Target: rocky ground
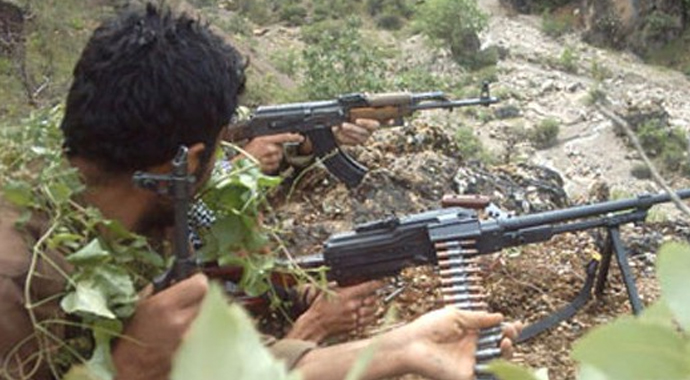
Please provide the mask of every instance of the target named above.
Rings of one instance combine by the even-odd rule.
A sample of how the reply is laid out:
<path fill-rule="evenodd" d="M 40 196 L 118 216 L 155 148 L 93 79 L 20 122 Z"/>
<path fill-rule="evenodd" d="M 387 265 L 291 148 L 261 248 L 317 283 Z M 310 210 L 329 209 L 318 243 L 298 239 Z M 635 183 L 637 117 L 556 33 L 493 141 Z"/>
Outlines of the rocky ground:
<path fill-rule="evenodd" d="M 586 101 L 595 87 L 605 91 L 613 109 L 625 114 L 625 110 L 650 104 L 665 109 L 671 125 L 690 129 L 690 109 L 687 104 L 690 87 L 685 76 L 677 72 L 645 65 L 632 55 L 600 50 L 582 43 L 574 33 L 554 40 L 541 33 L 538 17 L 509 15 L 494 1 L 483 1 L 483 6 L 492 13 L 490 26 L 483 38 L 486 44 L 499 45 L 508 55 L 498 63 L 498 80 L 493 88 L 506 100 L 498 107 L 514 109 L 508 118 L 495 115 L 476 122 L 475 130 L 485 144 L 500 155 L 509 146 L 520 163 L 488 167 L 466 163 L 458 154 L 448 127 L 456 123 L 454 113 L 425 114 L 406 127 L 389 129 L 375 134 L 366 146 L 348 150 L 356 159 L 370 167 L 370 172 L 359 187 L 350 191 L 317 165 L 286 186 L 274 200 L 277 226 L 285 243 L 295 253 L 313 253 L 321 250 L 321 243 L 333 233 L 350 229 L 356 224 L 396 214 L 400 215 L 438 208 L 441 195 L 448 193 L 481 193 L 489 196 L 501 206 L 519 214 L 566 207 L 584 202 L 605 200 L 607 196 L 631 196 L 640 192 L 659 192 L 659 186 L 650 180 L 639 180 L 630 175 L 631 168 L 641 162 L 638 154 L 630 149 L 615 132 L 612 123 Z M 592 231 L 558 236 L 550 242 L 508 250 L 484 257 L 481 264 L 489 309 L 503 313 L 509 318 L 531 323 L 569 302 L 581 288 L 585 277 L 584 267 L 598 250 L 601 237 Z M 534 339 L 519 346 L 516 360 L 534 368 L 546 368 L 551 380 L 575 378 L 575 364 L 569 355 L 573 342 L 591 328 L 631 311 L 617 267 L 613 264 L 604 296 L 592 299 L 576 316 Z M 671 206 L 655 213 L 655 222 L 642 226 L 625 226 L 621 232 L 631 252 L 631 264 L 643 302 L 648 304 L 658 297 L 659 291 L 654 272 L 655 252 L 664 240 L 689 238 L 690 227 Z M 438 305 L 438 278 L 432 268 L 417 268 L 405 272 L 402 277 L 410 285 L 392 304 L 398 309 L 400 321 L 408 320 Z M 561 127 L 557 145 L 540 151 L 525 143 L 513 144 L 505 139 L 505 131 L 517 127 L 529 129 L 546 118 L 559 119 Z M 458 70 L 443 52 L 428 50 L 422 54 L 425 41 L 416 35 L 400 43 L 407 61 L 433 66 L 438 72 Z M 566 47 L 576 53 L 573 69 L 565 70 L 559 67 L 560 56 Z M 678 177 L 667 177 L 673 187 L 687 187 L 688 180 Z"/>

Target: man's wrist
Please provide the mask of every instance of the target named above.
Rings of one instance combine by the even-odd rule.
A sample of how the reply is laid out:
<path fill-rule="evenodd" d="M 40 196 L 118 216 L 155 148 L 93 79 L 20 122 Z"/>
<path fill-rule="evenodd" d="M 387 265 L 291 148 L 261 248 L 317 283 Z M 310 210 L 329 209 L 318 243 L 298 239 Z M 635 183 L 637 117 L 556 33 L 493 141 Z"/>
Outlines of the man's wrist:
<path fill-rule="evenodd" d="M 321 323 L 320 319 L 316 317 L 310 308 L 306 312 L 299 316 L 286 336 L 289 338 L 312 341 L 317 343 L 322 341 L 326 336 L 326 332 Z"/>

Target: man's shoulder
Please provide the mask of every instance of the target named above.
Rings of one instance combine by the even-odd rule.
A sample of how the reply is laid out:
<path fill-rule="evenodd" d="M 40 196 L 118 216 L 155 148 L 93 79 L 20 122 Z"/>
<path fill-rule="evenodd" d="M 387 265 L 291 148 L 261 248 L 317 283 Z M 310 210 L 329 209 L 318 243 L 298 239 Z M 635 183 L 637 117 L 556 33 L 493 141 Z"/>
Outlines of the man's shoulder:
<path fill-rule="evenodd" d="M 0 243 L 0 276 L 11 277 L 16 277 L 25 273 L 29 265 L 30 257 L 28 241 L 28 237 L 17 228 L 17 223 L 20 219 L 21 215 L 21 211 L 6 201 L 0 195 Z"/>

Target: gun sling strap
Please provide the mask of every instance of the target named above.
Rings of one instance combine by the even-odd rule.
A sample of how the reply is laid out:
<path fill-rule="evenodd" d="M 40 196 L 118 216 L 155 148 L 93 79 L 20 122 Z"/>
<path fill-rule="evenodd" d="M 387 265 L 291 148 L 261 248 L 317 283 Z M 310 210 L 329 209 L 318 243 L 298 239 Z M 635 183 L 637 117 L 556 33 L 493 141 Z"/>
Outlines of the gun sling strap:
<path fill-rule="evenodd" d="M 629 264 L 627 253 L 620 237 L 619 226 L 609 226 L 608 231 L 608 236 L 602 255 L 596 255 L 586 266 L 586 278 L 583 286 L 577 295 L 570 303 L 546 317 L 524 328 L 516 342 L 521 343 L 529 340 L 543 332 L 570 318 L 587 303 L 591 296 L 593 288 L 596 282 L 595 294 L 601 297 L 609 271 L 611 260 L 614 254 L 619 266 L 622 279 L 626 289 L 633 314 L 637 315 L 641 312 L 643 307 L 639 296 Z"/>

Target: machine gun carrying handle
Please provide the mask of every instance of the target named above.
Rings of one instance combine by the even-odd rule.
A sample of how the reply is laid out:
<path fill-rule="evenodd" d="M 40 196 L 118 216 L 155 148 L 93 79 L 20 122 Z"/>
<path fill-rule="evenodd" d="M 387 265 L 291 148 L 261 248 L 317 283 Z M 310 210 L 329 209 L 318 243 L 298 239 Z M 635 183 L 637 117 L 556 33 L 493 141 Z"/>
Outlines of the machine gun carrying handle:
<path fill-rule="evenodd" d="M 336 144 L 335 137 L 329 125 L 306 132 L 313 145 L 313 152 L 315 156 L 320 158 L 329 171 L 346 184 L 349 188 L 353 188 L 360 184 L 368 169 L 357 162 L 341 150 Z"/>

